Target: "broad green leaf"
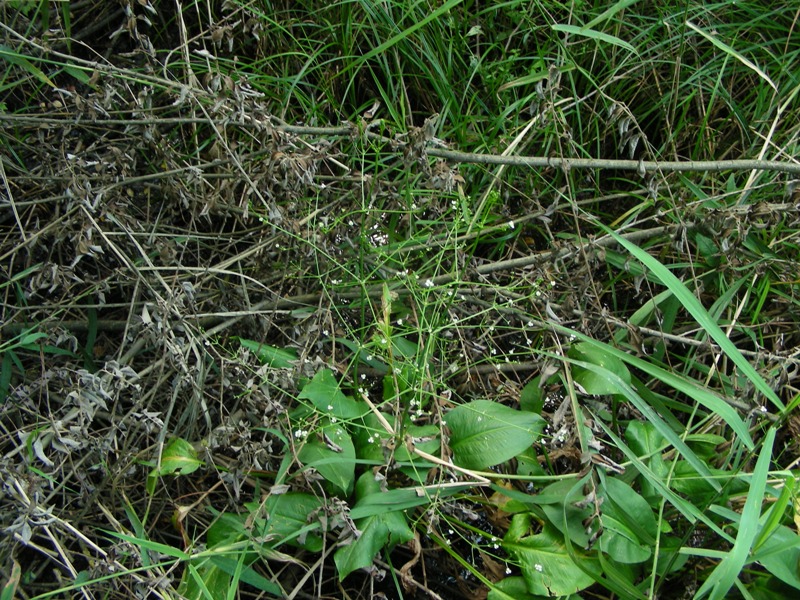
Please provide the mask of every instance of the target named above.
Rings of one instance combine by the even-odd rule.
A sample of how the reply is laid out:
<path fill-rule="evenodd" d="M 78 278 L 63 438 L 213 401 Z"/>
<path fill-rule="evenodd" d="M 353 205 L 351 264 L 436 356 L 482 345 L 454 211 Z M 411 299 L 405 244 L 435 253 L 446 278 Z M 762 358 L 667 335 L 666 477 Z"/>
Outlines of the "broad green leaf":
<path fill-rule="evenodd" d="M 198 457 L 195 449 L 189 442 L 181 438 L 173 438 L 163 450 L 161 458 L 160 467 L 157 471 L 159 475 L 187 475 L 195 471 L 204 464 Z"/>
<path fill-rule="evenodd" d="M 379 359 L 375 357 L 374 353 L 362 347 L 358 344 L 346 338 L 336 337 L 334 341 L 350 350 L 358 361 L 376 370 L 380 375 L 384 375 L 389 371 L 389 367 Z"/>
<path fill-rule="evenodd" d="M 543 596 L 562 596 L 576 593 L 594 584 L 594 579 L 576 564 L 569 555 L 559 532 L 547 523 L 540 534 L 519 538 L 514 536 L 512 532 L 519 531 L 519 527 L 511 527 L 503 542 L 503 547 L 520 565 L 528 592 Z M 598 571 L 597 559 L 577 549 L 575 554 L 589 570 Z M 512 521 L 524 519 L 526 515 L 515 515 Z"/>
<path fill-rule="evenodd" d="M 541 596 L 534 595 L 528 592 L 527 586 L 523 577 L 515 576 L 513 577 L 507 577 L 495 584 L 488 594 L 486 600 L 540 600 Z"/>
<path fill-rule="evenodd" d="M 249 533 L 245 527 L 245 521 L 251 516 L 249 515 L 230 513 L 219 513 L 208 529 L 206 536 L 206 545 L 210 548 L 224 544 L 230 544 L 240 539 Z"/>
<path fill-rule="evenodd" d="M 599 552 L 597 556 L 601 572 L 603 576 L 602 583 L 603 587 L 614 593 L 619 598 L 624 598 L 627 600 L 648 600 L 647 596 L 635 586 L 633 582 L 637 579 L 637 571 L 634 565 L 620 563 L 610 560 L 604 553 Z M 595 580 L 600 581 L 599 575 Z"/>
<path fill-rule="evenodd" d="M 208 560 L 196 565 L 190 562 L 184 572 L 182 581 L 179 589 L 181 596 L 189 600 L 209 600 L 217 598 L 224 598 L 231 584 L 231 576 L 215 566 Z"/>
<path fill-rule="evenodd" d="M 315 512 L 319 511 L 323 504 L 321 500 L 311 494 L 296 492 L 291 492 L 284 494 L 270 496 L 263 507 L 258 503 L 247 503 L 247 507 L 251 512 L 255 511 L 258 516 L 263 509 L 266 520 L 257 519 L 256 523 L 262 527 L 260 535 L 268 539 L 274 536 L 277 540 L 274 545 L 284 541 L 295 546 L 300 546 L 311 552 L 320 552 L 323 546 L 323 540 L 314 530 L 319 529 L 319 523 L 313 520 Z"/>
<path fill-rule="evenodd" d="M 785 411 L 785 406 L 761 376 L 727 336 L 692 292 L 664 265 L 638 246 L 620 236 L 615 232 L 601 225 L 601 227 L 619 243 L 656 275 L 663 285 L 669 288 L 687 310 L 740 370 L 766 398 L 770 400 L 779 411 Z"/>
<path fill-rule="evenodd" d="M 629 423 L 625 433 L 625 438 L 631 450 L 641 459 L 645 461 L 655 474 L 662 477 L 666 476 L 669 469 L 664 460 L 662 453 L 668 445 L 665 438 L 659 434 L 653 424 L 645 421 L 634 420 Z M 641 488 L 644 497 L 660 496 L 646 477 L 642 477 Z"/>
<path fill-rule="evenodd" d="M 402 357 L 409 360 L 414 358 L 419 352 L 418 344 L 402 336 L 392 336 L 392 348 L 395 358 Z"/>
<path fill-rule="evenodd" d="M 262 363 L 275 368 L 293 368 L 298 358 L 295 350 L 275 347 L 254 341 L 240 338 L 239 341 L 241 346 L 253 352 L 259 359 Z"/>
<path fill-rule="evenodd" d="M 604 530 L 600 538 L 600 548 L 619 563 L 641 563 L 650 558 L 658 532 L 658 526 L 652 510 L 646 501 L 629 486 L 617 478 L 605 477 L 602 483 L 602 490 L 605 501 L 602 506 L 602 521 Z"/>
<path fill-rule="evenodd" d="M 666 439 L 657 430 L 653 424 L 645 421 L 634 420 L 629 423 L 625 433 L 625 438 L 630 448 L 636 452 L 641 458 L 659 456 L 663 450 L 667 445 Z"/>
<path fill-rule="evenodd" d="M 775 428 L 770 428 L 766 435 L 757 461 L 753 473 L 750 487 L 742 513 L 738 532 L 733 547 L 709 576 L 698 591 L 694 598 L 701 598 L 709 594 L 712 600 L 717 600 L 726 596 L 748 560 L 749 554 L 759 530 L 759 521 L 765 493 L 766 482 L 772 457 L 772 449 L 776 433 Z"/>
<path fill-rule="evenodd" d="M 588 475 L 580 480 L 563 480 L 555 482 L 545 487 L 536 497 L 537 502 L 541 503 L 541 509 L 550 524 L 571 540 L 573 544 L 583 547 L 588 546 L 589 536 L 583 523 L 586 519 L 591 518 L 593 507 L 590 503 L 584 506 L 578 505 L 585 498 L 581 491 L 583 486 L 588 480 Z"/>
<path fill-rule="evenodd" d="M 631 374 L 622 360 L 600 347 L 583 342 L 579 342 L 570 348 L 568 355 L 575 360 L 588 362 L 616 375 L 628 384 L 631 384 Z M 590 395 L 607 395 L 619 393 L 617 388 L 607 378 L 593 370 L 577 366 L 573 371 L 574 380 Z"/>
<path fill-rule="evenodd" d="M 298 459 L 307 468 L 315 468 L 322 477 L 347 496 L 350 492 L 354 483 L 355 473 L 355 450 L 351 438 L 341 424 L 324 424 L 314 433 L 310 435 L 298 453 Z"/>
<path fill-rule="evenodd" d="M 446 419 L 450 432 L 450 444 L 456 464 L 465 468 L 480 470 L 509 460 L 527 448 L 537 440 L 546 423 L 538 414 L 522 412 L 488 400 L 478 400 L 457 407 L 447 414 Z"/>
<path fill-rule="evenodd" d="M 360 535 L 349 544 L 341 547 L 336 551 L 334 558 L 340 581 L 357 569 L 369 567 L 378 552 L 385 547 L 391 548 L 397 544 L 413 539 L 414 535 L 408 524 L 404 513 L 398 510 L 381 513 L 355 521 Z M 367 498 L 374 495 L 382 495 L 380 483 L 376 481 L 373 473 L 369 471 L 361 476 L 356 485 L 356 498 Z"/>
<path fill-rule="evenodd" d="M 301 391 L 297 398 L 310 400 L 319 412 L 339 419 L 348 420 L 356 419 L 365 415 L 369 410 L 365 403 L 357 401 L 343 393 L 336 378 L 330 369 L 322 369 L 314 377 Z"/>
<path fill-rule="evenodd" d="M 800 536 L 794 531 L 785 526 L 779 526 L 750 558 L 759 564 L 780 580 L 800 591 L 800 573 L 798 573 L 798 565 L 800 565 Z"/>
<path fill-rule="evenodd" d="M 524 411 L 540 414 L 544 406 L 545 400 L 540 383 L 540 378 L 538 375 L 524 386 L 520 393 L 520 408 Z"/>
<path fill-rule="evenodd" d="M 261 591 L 272 595 L 279 598 L 286 597 L 281 587 L 254 570 L 252 566 L 246 566 L 240 565 L 238 561 L 222 556 L 211 556 L 210 561 L 214 566 L 228 575 L 228 587 L 221 590 L 224 593 L 220 595 L 212 595 L 212 598 L 224 598 L 226 592 L 230 597 L 230 588 L 231 580 L 234 579 L 245 583 Z"/>
<path fill-rule="evenodd" d="M 358 459 L 376 464 L 385 464 L 387 460 L 387 448 L 393 435 L 387 432 L 374 414 L 370 413 L 364 417 L 364 427 L 358 428 L 354 435 L 354 442 Z M 415 448 L 437 457 L 440 453 L 440 431 L 437 425 L 412 425 L 409 420 L 404 427 L 404 438 L 413 440 Z M 401 471 L 409 477 L 420 483 L 424 482 L 430 469 L 433 464 L 420 458 L 412 452 L 406 444 L 400 444 L 395 447 L 392 458 Z M 383 413 L 384 418 L 394 429 L 396 420 L 393 414 Z"/>
<path fill-rule="evenodd" d="M 680 554 L 681 540 L 676 537 L 666 535 L 662 535 L 660 539 L 660 543 L 657 568 L 658 575 L 663 577 L 668 574 L 673 573 L 683 568 L 683 567 L 689 559 L 687 555 Z"/>
<path fill-rule="evenodd" d="M 168 474 L 174 474 L 187 475 L 197 470 L 204 463 L 198 459 L 196 450 L 189 442 L 181 438 L 175 438 L 165 448 L 162 454 L 159 474 L 163 475 Z"/>
<path fill-rule="evenodd" d="M 460 486 L 441 488 L 434 485 L 430 486 L 419 486 L 411 488 L 403 488 L 391 489 L 379 495 L 375 494 L 360 499 L 351 510 L 351 519 L 360 519 L 394 510 L 404 510 L 424 505 L 431 505 L 441 498 L 448 497 L 463 492 L 474 486 L 468 483 Z"/>

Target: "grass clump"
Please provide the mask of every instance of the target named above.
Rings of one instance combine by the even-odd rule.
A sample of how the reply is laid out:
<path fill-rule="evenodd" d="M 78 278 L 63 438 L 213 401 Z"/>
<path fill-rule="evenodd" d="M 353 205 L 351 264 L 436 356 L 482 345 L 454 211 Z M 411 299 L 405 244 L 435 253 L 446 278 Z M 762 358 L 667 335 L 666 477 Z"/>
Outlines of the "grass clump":
<path fill-rule="evenodd" d="M 797 304 L 798 42 L 795 10 L 766 3 L 579 3 L 371 2 L 345 2 L 5 3 L 0 9 L 0 132 L 2 311 L 0 325 L 0 516 L 4 580 L 0 597 L 282 597 L 581 598 L 794 597 L 797 589 Z"/>

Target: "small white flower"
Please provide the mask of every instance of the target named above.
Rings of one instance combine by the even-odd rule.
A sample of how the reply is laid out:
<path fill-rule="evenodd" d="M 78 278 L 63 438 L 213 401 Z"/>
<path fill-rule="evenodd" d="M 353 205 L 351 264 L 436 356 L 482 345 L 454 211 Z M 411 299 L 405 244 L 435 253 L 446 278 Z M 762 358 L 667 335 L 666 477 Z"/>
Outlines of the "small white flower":
<path fill-rule="evenodd" d="M 510 220 L 507 225 L 509 229 L 514 229 L 515 225 L 514 221 L 512 220 Z"/>
<path fill-rule="evenodd" d="M 510 575 L 512 571 L 511 568 L 507 566 L 505 571 L 507 575 Z"/>
<path fill-rule="evenodd" d="M 403 319 L 401 318 L 397 320 L 397 324 L 398 326 L 402 326 L 403 322 Z"/>
<path fill-rule="evenodd" d="M 366 373 L 361 373 L 360 376 L 361 380 L 365 380 L 366 378 Z"/>
<path fill-rule="evenodd" d="M 327 410 L 330 411 L 332 411 L 334 407 L 332 407 L 334 406 L 330 404 L 327 406 Z"/>
<path fill-rule="evenodd" d="M 423 285 L 423 286 L 427 288 L 431 288 L 435 285 L 432 279 L 426 279 Z"/>
<path fill-rule="evenodd" d="M 535 570 L 538 572 L 542 572 L 543 570 L 543 566 L 540 564 L 535 564 Z"/>

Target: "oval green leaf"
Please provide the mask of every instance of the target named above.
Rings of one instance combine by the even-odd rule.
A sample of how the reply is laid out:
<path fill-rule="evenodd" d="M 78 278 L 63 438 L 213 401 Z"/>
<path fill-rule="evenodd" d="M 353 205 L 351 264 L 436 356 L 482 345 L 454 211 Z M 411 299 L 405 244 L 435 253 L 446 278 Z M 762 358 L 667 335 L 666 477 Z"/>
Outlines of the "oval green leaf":
<path fill-rule="evenodd" d="M 537 440 L 546 423 L 541 416 L 533 413 L 525 413 L 489 400 L 478 400 L 460 406 L 452 410 L 445 419 L 450 430 L 450 444 L 456 464 L 464 468 L 480 470 L 505 462 L 523 451 Z"/>

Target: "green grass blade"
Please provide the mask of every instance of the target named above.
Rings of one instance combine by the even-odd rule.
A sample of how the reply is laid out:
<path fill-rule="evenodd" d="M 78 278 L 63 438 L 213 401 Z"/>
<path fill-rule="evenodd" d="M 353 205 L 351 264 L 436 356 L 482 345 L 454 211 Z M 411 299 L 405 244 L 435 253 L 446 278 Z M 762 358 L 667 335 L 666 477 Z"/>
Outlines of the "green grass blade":
<path fill-rule="evenodd" d="M 636 258 L 646 266 L 678 298 L 681 303 L 740 370 L 773 405 L 781 411 L 785 411 L 785 406 L 761 376 L 710 316 L 704 307 L 691 291 L 664 265 L 645 251 L 601 224 L 600 226 L 613 237 Z"/>
<path fill-rule="evenodd" d="M 105 533 L 110 536 L 129 542 L 142 550 L 148 550 L 152 551 L 181 560 L 185 561 L 190 559 L 192 556 L 175 547 L 159 543 L 133 536 L 113 531 L 106 530 Z"/>
<path fill-rule="evenodd" d="M 759 520 L 765 492 L 766 482 L 772 457 L 772 450 L 776 433 L 775 429 L 770 429 L 766 436 L 754 470 L 748 495 L 742 513 L 738 533 L 732 549 L 714 570 L 698 591 L 695 597 L 699 599 L 709 594 L 712 600 L 717 600 L 725 597 L 748 560 L 753 543 L 759 531 Z"/>
<path fill-rule="evenodd" d="M 595 364 L 567 359 L 572 363 L 589 370 L 604 378 L 616 388 L 619 392 L 623 396 L 641 412 L 648 422 L 652 423 L 656 429 L 687 461 L 699 474 L 706 478 L 709 484 L 719 491 L 721 487 L 705 464 L 689 447 L 673 429 L 656 413 L 654 409 L 641 398 L 631 386 L 614 373 Z"/>
<path fill-rule="evenodd" d="M 609 19 L 619 12 L 631 6 L 640 0 L 621 0 L 607 9 L 602 13 L 588 22 L 584 27 L 586 29 L 592 29 L 597 25 Z"/>
<path fill-rule="evenodd" d="M 676 390 L 685 394 L 715 414 L 727 424 L 745 445 L 751 451 L 755 446 L 746 425 L 736 411 L 721 398 L 711 391 L 647 361 L 585 335 L 577 331 L 551 322 L 552 327 L 557 330 L 603 349 L 604 351 L 617 357 L 634 367 L 661 381 Z"/>
<path fill-rule="evenodd" d="M 771 506 L 767 517 L 753 545 L 753 551 L 755 554 L 779 527 L 785 511 L 790 501 L 794 495 L 794 490 L 796 478 L 789 472 L 784 479 L 784 484 L 778 498 Z"/>
<path fill-rule="evenodd" d="M 464 1 L 462 0 L 450 0 L 423 19 L 392 37 L 362 56 L 352 64 L 355 67 L 359 67 L 369 60 L 387 50 L 408 37 L 418 30 L 451 10 Z"/>
<path fill-rule="evenodd" d="M 776 85 L 766 73 L 751 61 L 729 46 L 714 36 L 707 33 L 695 25 L 690 21 L 686 21 L 686 25 L 691 29 L 699 34 L 710 42 L 716 47 L 737 60 L 752 70 L 778 93 L 778 89 Z"/>
<path fill-rule="evenodd" d="M 57 86 L 48 78 L 46 74 L 37 67 L 27 58 L 5 45 L 0 45 L 0 57 L 10 63 L 19 66 L 40 81 L 54 88 Z"/>
<path fill-rule="evenodd" d="M 14 559 L 11 571 L 0 593 L 0 600 L 13 600 L 16 596 L 21 577 L 21 568 L 19 563 Z"/>
<path fill-rule="evenodd" d="M 671 504 L 692 524 L 701 522 L 723 539 L 730 543 L 734 542 L 733 538 L 723 530 L 701 510 L 689 501 L 684 499 L 669 488 L 661 478 L 657 475 L 637 456 L 635 452 L 600 419 L 592 415 L 596 423 L 602 428 L 605 433 L 614 443 L 616 448 L 622 451 L 625 456 L 642 476 L 654 487 L 665 500 Z"/>
<path fill-rule="evenodd" d="M 554 24 L 551 28 L 555 31 L 576 35 L 599 41 L 605 42 L 625 49 L 634 54 L 638 54 L 635 48 L 628 43 L 614 36 L 588 28 L 573 25 L 559 24 Z"/>

